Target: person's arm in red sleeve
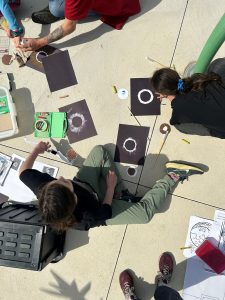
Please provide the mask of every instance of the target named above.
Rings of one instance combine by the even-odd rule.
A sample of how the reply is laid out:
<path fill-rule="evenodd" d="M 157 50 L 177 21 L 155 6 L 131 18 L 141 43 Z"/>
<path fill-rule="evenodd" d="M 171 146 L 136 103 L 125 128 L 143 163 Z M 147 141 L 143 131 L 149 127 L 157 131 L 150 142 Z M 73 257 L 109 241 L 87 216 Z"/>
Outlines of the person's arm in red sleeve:
<path fill-rule="evenodd" d="M 76 28 L 76 25 L 77 21 L 76 21 L 65 19 L 62 25 L 61 25 L 52 32 L 50 33 L 46 36 L 42 38 L 25 38 L 24 41 L 23 45 L 20 44 L 18 47 L 24 51 L 34 51 L 42 47 L 58 40 L 73 32 Z"/>
<path fill-rule="evenodd" d="M 46 36 L 42 38 L 26 38 L 25 41 L 24 45 L 19 45 L 18 47 L 20 48 L 24 51 L 34 51 L 42 47 L 58 40 L 70 34 L 74 31 L 75 31 L 78 20 L 85 18 L 87 16 L 92 4 L 92 0 L 66 0 L 65 3 L 65 19 L 62 25 L 57 28 Z"/>

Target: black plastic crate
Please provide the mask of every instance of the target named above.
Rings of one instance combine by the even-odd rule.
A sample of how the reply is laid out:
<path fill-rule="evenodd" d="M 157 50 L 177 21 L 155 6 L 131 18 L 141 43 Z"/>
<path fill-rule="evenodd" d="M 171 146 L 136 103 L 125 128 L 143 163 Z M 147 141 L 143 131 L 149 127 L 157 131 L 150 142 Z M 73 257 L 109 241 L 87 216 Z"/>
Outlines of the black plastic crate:
<path fill-rule="evenodd" d="M 42 222 L 41 216 L 36 206 L 30 205 L 12 204 L 14 205 L 8 205 L 0 209 L 0 265 L 4 266 L 20 268 L 32 270 L 42 270 L 48 263 L 53 261 L 57 257 L 62 257 L 63 248 L 65 239 L 65 234 L 58 234 L 50 229 L 47 225 Z"/>

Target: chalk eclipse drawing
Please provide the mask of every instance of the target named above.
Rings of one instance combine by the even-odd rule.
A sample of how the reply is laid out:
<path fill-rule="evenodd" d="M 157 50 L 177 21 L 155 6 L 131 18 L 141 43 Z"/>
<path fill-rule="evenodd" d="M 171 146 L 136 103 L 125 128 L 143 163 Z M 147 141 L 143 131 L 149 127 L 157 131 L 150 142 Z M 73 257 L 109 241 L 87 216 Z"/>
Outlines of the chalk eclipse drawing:
<path fill-rule="evenodd" d="M 130 137 L 129 137 L 124 141 L 123 145 L 123 149 L 131 154 L 134 153 L 135 153 L 135 152 L 137 148 L 137 141 L 134 139 Z"/>
<path fill-rule="evenodd" d="M 146 145 L 147 143 L 147 139 L 149 132 L 150 127 L 137 126 L 122 124 L 120 124 L 119 127 L 116 146 L 114 161 L 128 163 L 138 165 L 144 165 Z"/>
<path fill-rule="evenodd" d="M 71 131 L 75 133 L 77 133 L 79 134 L 84 128 L 87 121 L 84 116 L 83 114 L 79 113 L 75 112 L 77 113 L 72 114 L 68 119 L 69 124 L 70 128 Z"/>
<path fill-rule="evenodd" d="M 160 102 L 157 98 L 154 91 L 153 87 L 151 83 L 150 78 L 131 78 L 130 80 L 131 92 L 131 110 L 132 114 L 136 116 L 147 115 L 160 115 Z"/>
<path fill-rule="evenodd" d="M 61 52 L 62 51 L 58 49 L 49 45 L 47 45 L 33 52 L 26 63 L 26 67 L 27 66 L 43 73 L 45 73 L 45 71 L 42 63 L 42 59 L 45 57 L 49 56 L 49 55 Z"/>
<path fill-rule="evenodd" d="M 69 127 L 67 131 L 67 135 L 70 143 L 78 142 L 78 141 L 97 135 L 97 134 L 91 115 L 86 102 L 85 100 L 81 100 L 72 104 L 59 108 L 59 111 L 68 113 L 67 114 L 68 122 Z"/>

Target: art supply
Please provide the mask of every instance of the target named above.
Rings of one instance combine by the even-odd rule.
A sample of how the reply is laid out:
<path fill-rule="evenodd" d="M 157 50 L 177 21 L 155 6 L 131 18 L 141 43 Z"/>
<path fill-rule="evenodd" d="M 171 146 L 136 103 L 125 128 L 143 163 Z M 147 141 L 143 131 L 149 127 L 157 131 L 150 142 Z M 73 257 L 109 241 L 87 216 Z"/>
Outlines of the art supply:
<path fill-rule="evenodd" d="M 145 159 L 145 154 L 147 143 L 148 136 L 150 128 L 149 127 L 141 126 L 136 126 L 124 124 L 119 124 L 119 126 L 116 145 L 116 149 L 114 159 L 115 162 L 122 162 L 134 165 L 144 165 Z"/>
<path fill-rule="evenodd" d="M 2 153 L 0 153 L 0 185 L 3 185 L 10 168 L 12 164 L 12 161 L 10 157 L 6 155 L 5 155 Z"/>
<path fill-rule="evenodd" d="M 135 177 L 137 174 L 137 167 L 130 167 L 130 165 L 127 169 L 127 175 L 131 177 Z"/>
<path fill-rule="evenodd" d="M 168 124 L 164 123 L 160 126 L 160 132 L 164 134 L 164 137 L 159 150 L 156 158 L 154 166 L 155 166 L 157 162 L 161 152 L 168 136 L 171 130 L 171 128 Z"/>
<path fill-rule="evenodd" d="M 34 136 L 40 138 L 47 138 L 51 137 L 56 138 L 64 138 L 68 127 L 68 122 L 67 118 L 66 113 L 62 112 L 36 112 L 34 116 L 35 121 L 34 126 Z"/>
<path fill-rule="evenodd" d="M 4 55 L 3 55 L 2 59 L 2 63 L 5 65 L 10 65 L 13 61 L 12 55 L 6 54 Z"/>
<path fill-rule="evenodd" d="M 44 68 L 42 63 L 42 59 L 47 56 L 45 54 L 41 55 L 41 53 L 46 53 L 47 55 L 48 56 L 61 52 L 60 50 L 56 48 L 49 45 L 45 45 L 47 46 L 42 47 L 37 50 L 32 52 L 30 56 L 28 61 L 26 61 L 26 66 L 30 67 L 30 68 L 34 69 L 43 73 L 45 73 Z M 38 55 L 39 53 L 40 55 Z"/>
<path fill-rule="evenodd" d="M 157 61 L 152 58 L 151 59 L 148 55 L 146 58 L 145 56 L 145 59 L 152 63 L 156 63 L 164 68 L 167 67 L 161 63 Z"/>
<path fill-rule="evenodd" d="M 72 86 L 78 84 L 73 67 L 68 50 L 67 50 L 56 53 L 55 53 L 46 57 L 43 57 L 41 61 L 43 65 L 50 91 L 52 92 Z"/>
<path fill-rule="evenodd" d="M 46 152 L 48 152 L 59 157 L 59 158 L 65 162 L 70 164 L 70 163 L 69 159 L 65 156 L 59 151 L 51 149 L 50 149 Z"/>
<path fill-rule="evenodd" d="M 193 247 L 191 246 L 187 246 L 185 247 L 181 247 L 180 250 L 191 249 Z"/>
<path fill-rule="evenodd" d="M 184 139 L 181 140 L 187 144 L 191 144 L 190 143 L 188 140 Z"/>
<path fill-rule="evenodd" d="M 117 89 L 115 85 L 111 88 L 113 88 L 113 91 L 116 95 L 118 91 L 117 90 Z"/>
<path fill-rule="evenodd" d="M 97 133 L 91 114 L 87 105 L 87 102 L 84 100 L 82 100 L 77 102 L 67 105 L 63 107 L 59 108 L 59 111 L 64 112 L 67 114 L 68 122 L 68 127 L 67 134 L 70 144 L 76 142 L 92 137 L 97 135 Z"/>
<path fill-rule="evenodd" d="M 134 116 L 153 115 L 160 115 L 160 107 L 161 103 L 158 99 L 151 82 L 149 78 L 132 78 L 130 79 L 131 101 L 131 111 Z"/>
<path fill-rule="evenodd" d="M 162 134 L 166 134 L 166 133 L 171 131 L 171 128 L 169 124 L 165 123 L 164 123 L 160 125 L 160 131 Z"/>
<path fill-rule="evenodd" d="M 36 55 L 36 59 L 39 63 L 43 63 L 42 62 L 43 57 L 47 57 L 49 55 L 44 51 L 40 51 L 39 52 L 38 51 Z"/>
<path fill-rule="evenodd" d="M 119 89 L 117 94 L 120 99 L 123 100 L 128 98 L 128 94 L 129 96 L 128 90 L 127 90 L 123 88 L 122 88 L 120 89 Z"/>
<path fill-rule="evenodd" d="M 47 131 L 48 127 L 48 124 L 46 120 L 37 120 L 35 123 L 35 130 L 43 132 Z"/>

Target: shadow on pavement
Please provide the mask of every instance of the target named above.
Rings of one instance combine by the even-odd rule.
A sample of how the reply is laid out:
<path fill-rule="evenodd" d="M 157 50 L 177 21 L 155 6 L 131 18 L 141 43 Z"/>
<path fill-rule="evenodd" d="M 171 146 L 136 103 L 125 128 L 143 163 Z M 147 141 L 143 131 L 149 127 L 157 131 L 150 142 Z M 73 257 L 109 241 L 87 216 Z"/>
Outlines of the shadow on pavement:
<path fill-rule="evenodd" d="M 50 289 L 44 288 L 39 289 L 44 292 L 53 296 L 55 297 L 53 298 L 63 297 L 63 299 L 76 300 L 87 300 L 86 296 L 85 296 L 90 289 L 91 287 L 91 283 L 87 283 L 79 292 L 75 279 L 70 283 L 68 283 L 61 277 L 55 272 L 51 270 L 51 272 L 54 278 L 55 283 L 49 282 Z"/>

